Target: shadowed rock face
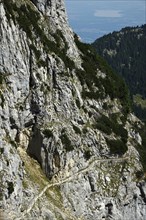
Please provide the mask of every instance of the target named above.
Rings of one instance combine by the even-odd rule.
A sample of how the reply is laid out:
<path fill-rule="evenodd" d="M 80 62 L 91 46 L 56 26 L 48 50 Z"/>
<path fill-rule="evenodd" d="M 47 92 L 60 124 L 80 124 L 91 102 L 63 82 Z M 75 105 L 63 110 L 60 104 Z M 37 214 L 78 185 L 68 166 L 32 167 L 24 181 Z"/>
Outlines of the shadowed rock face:
<path fill-rule="evenodd" d="M 49 219 L 53 220 L 62 219 L 66 220 L 75 219 L 96 220 L 111 217 L 116 220 L 132 220 L 145 220 L 145 183 L 143 179 L 142 167 L 136 147 L 142 147 L 142 138 L 135 128 L 135 124 L 143 129 L 142 122 L 130 113 L 125 113 L 123 98 L 116 96 L 121 87 L 116 87 L 117 80 L 113 87 L 114 76 L 102 67 L 90 47 L 79 42 L 68 25 L 63 1 L 16 1 L 3 1 L 0 4 L 1 15 L 0 48 L 0 136 L 0 208 L 4 210 L 8 219 Z M 53 182 L 48 182 L 46 175 Z M 135 175 L 139 171 L 139 178 Z M 116 88 L 116 93 L 112 92 Z"/>

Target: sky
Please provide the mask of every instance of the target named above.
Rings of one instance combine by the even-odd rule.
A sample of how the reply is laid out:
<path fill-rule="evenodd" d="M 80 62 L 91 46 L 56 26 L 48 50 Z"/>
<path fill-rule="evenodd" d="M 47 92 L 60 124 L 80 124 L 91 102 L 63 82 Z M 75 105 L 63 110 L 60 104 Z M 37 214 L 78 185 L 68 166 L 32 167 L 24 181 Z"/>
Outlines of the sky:
<path fill-rule="evenodd" d="M 90 43 L 96 39 L 106 34 L 110 33 L 114 31 L 118 31 L 122 28 L 129 26 L 134 26 L 141 25 L 146 23 L 146 0 L 65 0 L 66 7 L 70 26 L 71 26 L 75 33 L 76 33 L 81 37 L 82 41 Z"/>

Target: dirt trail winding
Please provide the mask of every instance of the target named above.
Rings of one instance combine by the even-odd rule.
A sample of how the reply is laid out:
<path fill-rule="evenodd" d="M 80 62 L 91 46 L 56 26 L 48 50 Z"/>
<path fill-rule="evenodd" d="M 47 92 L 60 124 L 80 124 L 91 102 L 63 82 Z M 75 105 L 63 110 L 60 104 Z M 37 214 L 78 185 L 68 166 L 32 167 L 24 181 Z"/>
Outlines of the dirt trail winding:
<path fill-rule="evenodd" d="M 44 188 L 33 200 L 29 206 L 23 213 L 20 217 L 14 219 L 16 220 L 20 220 L 24 219 L 25 215 L 27 215 L 33 208 L 33 207 L 38 200 L 38 199 L 42 197 L 45 192 L 50 188 L 56 186 L 58 186 L 64 183 L 69 182 L 73 180 L 78 177 L 78 175 L 85 173 L 92 169 L 92 168 L 96 166 L 96 164 L 103 162 L 107 162 L 111 161 L 120 162 L 127 161 L 128 159 L 128 157 L 123 157 L 125 158 L 115 158 L 99 159 L 95 159 L 89 163 L 90 164 L 86 167 L 81 169 L 77 172 L 70 176 L 63 178 L 62 179 L 51 184 L 52 183 L 50 183 L 44 187 Z"/>

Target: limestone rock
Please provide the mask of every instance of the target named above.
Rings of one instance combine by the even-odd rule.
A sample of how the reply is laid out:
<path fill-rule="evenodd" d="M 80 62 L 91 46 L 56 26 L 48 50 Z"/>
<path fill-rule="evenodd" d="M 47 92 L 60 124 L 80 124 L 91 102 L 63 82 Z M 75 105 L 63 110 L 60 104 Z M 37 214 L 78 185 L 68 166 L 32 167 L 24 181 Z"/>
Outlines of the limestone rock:
<path fill-rule="evenodd" d="M 142 138 L 139 130 L 143 128 L 143 124 L 133 115 L 125 113 L 126 104 L 114 93 L 113 78 L 105 71 L 95 62 L 92 50 L 80 42 L 69 27 L 63 0 L 48 1 L 44 0 L 15 0 L 11 1 L 1 0 L 0 5 L 0 80 L 0 171 L 0 209 L 8 219 L 49 219 L 53 220 L 62 219 L 66 220 L 73 219 L 110 219 L 141 220 L 145 219 L 146 188 L 142 172 L 143 168 L 136 148 L 142 145 Z M 134 128 L 136 123 L 139 129 Z"/>

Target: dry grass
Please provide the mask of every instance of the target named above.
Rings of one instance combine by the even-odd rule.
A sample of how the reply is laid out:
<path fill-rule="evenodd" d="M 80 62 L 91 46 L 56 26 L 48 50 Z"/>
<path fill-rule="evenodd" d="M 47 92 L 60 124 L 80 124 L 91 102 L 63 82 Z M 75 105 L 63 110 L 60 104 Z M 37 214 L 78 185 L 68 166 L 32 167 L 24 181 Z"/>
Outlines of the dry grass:
<path fill-rule="evenodd" d="M 0 209 L 0 220 L 9 220 L 5 217 L 7 216 L 4 216 L 4 210 Z"/>

